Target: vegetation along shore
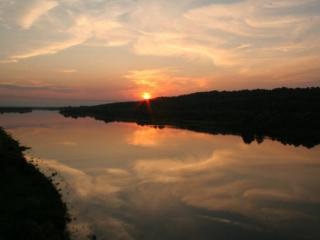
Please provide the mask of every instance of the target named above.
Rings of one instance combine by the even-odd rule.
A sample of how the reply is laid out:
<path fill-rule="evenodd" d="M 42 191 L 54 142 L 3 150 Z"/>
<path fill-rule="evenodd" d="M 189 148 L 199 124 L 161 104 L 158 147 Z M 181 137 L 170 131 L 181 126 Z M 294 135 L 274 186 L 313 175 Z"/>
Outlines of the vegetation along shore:
<path fill-rule="evenodd" d="M 17 141 L 13 139 L 0 127 L 0 189 L 1 193 L 0 204 L 0 240 L 20 240 L 24 239 L 33 240 L 69 240 L 69 234 L 67 230 L 67 225 L 69 218 L 66 206 L 62 200 L 61 195 L 54 185 L 51 178 L 48 178 L 44 175 L 33 165 L 24 159 L 23 152 L 26 148 L 19 145 Z"/>
<path fill-rule="evenodd" d="M 247 144 L 254 140 L 261 142 L 266 137 L 288 144 L 299 145 L 303 145 L 307 147 L 312 147 L 320 143 L 320 88 L 298 88 L 294 89 L 284 88 L 269 90 L 265 90 L 217 91 L 195 93 L 173 97 L 161 97 L 143 101 L 114 103 L 94 106 L 70 107 L 62 108 L 60 112 L 65 116 L 74 117 L 91 117 L 108 122 L 117 121 L 121 121 L 136 122 L 140 124 L 158 125 L 159 126 L 170 125 L 175 127 L 217 134 L 231 134 L 240 135 Z"/>

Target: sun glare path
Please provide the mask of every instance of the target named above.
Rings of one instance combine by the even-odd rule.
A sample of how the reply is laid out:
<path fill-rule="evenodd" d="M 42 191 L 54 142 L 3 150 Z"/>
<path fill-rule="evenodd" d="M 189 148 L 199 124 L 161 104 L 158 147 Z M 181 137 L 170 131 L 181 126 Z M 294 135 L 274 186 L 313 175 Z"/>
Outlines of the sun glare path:
<path fill-rule="evenodd" d="M 151 98 L 151 94 L 149 92 L 145 92 L 142 94 L 142 98 L 145 100 L 150 100 Z"/>

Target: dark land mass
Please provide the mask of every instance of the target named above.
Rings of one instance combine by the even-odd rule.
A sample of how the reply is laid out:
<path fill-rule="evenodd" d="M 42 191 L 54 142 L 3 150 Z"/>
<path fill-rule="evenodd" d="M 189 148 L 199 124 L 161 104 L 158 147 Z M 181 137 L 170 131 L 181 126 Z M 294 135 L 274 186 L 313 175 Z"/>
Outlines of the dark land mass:
<path fill-rule="evenodd" d="M 33 108 L 29 107 L 0 107 L 0 114 L 7 113 L 28 113 L 33 111 Z"/>
<path fill-rule="evenodd" d="M 31 112 L 35 110 L 43 110 L 52 111 L 56 111 L 60 109 L 59 107 L 0 107 L 0 114 L 7 113 L 27 113 Z"/>
<path fill-rule="evenodd" d="M 297 146 L 302 145 L 310 148 L 320 143 L 320 87 L 315 88 L 298 88 L 294 89 L 282 88 L 270 90 L 265 90 L 219 91 L 203 92 L 173 97 L 162 97 L 140 102 L 124 102 L 107 104 L 94 106 L 66 107 L 61 109 L 60 113 L 67 117 L 90 117 L 107 122 L 119 121 L 130 122 L 135 122 L 142 125 L 151 125 L 161 127 L 169 125 L 174 127 L 215 134 L 228 134 L 241 135 L 245 143 L 250 143 L 255 140 L 260 143 L 265 137 L 285 143 Z"/>
<path fill-rule="evenodd" d="M 45 176 L 33 165 L 27 162 L 22 153 L 26 148 L 20 146 L 18 142 L 14 140 L 0 128 L 0 189 L 1 193 L 0 204 L 0 240 L 27 240 L 68 240 L 69 236 L 66 225 L 69 220 L 66 205 L 62 202 L 60 193 L 55 187 L 51 179 Z"/>

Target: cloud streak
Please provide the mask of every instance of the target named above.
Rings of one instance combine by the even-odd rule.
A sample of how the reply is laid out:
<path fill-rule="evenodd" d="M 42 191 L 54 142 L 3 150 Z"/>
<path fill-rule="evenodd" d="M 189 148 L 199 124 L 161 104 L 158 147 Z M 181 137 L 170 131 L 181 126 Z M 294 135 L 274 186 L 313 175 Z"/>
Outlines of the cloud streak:
<path fill-rule="evenodd" d="M 57 1 L 53 0 L 48 0 L 44 1 L 40 0 L 41 1 L 38 0 L 34 2 L 34 3 L 26 12 L 21 18 L 19 22 L 20 26 L 24 29 L 28 29 L 31 28 L 34 23 L 41 17 L 51 10 L 59 5 L 59 4 Z"/>
<path fill-rule="evenodd" d="M 182 7 L 178 5 L 163 4 L 157 1 L 146 2 L 142 1 L 136 4 L 127 0 L 110 3 L 105 2 L 99 10 L 91 6 L 91 11 L 84 11 L 85 4 L 81 1 L 72 2 L 81 10 L 75 10 L 68 5 L 59 6 L 57 1 L 46 1 L 36 2 L 28 12 L 21 19 L 20 24 L 25 29 L 29 29 L 40 17 L 56 7 L 62 12 L 67 11 L 71 14 L 73 24 L 69 27 L 61 26 L 62 32 L 69 36 L 70 40 L 50 44 L 46 47 L 35 48 L 24 53 L 11 55 L 11 59 L 19 60 L 46 54 L 54 54 L 72 46 L 84 44 L 89 38 L 93 45 L 108 46 L 127 46 L 135 53 L 139 55 L 156 56 L 199 56 L 210 58 L 216 65 L 239 65 L 244 59 L 249 60 L 253 58 L 257 61 L 268 58 L 263 49 L 270 49 L 274 56 L 280 55 L 290 57 L 297 52 L 297 48 L 289 46 L 303 45 L 308 48 L 318 46 L 317 42 L 319 36 L 308 37 L 308 32 L 319 24 L 319 16 L 312 12 L 308 15 L 297 12 L 300 7 L 310 8 L 314 6 L 319 7 L 316 1 L 289 1 L 271 2 L 267 4 L 263 1 L 246 0 L 230 4 L 213 4 L 177 12 L 171 11 L 173 7 Z M 58 21 L 56 15 L 52 14 L 51 21 Z M 286 48 L 286 52 L 278 50 Z M 259 53 L 259 58 L 255 57 Z"/>
<path fill-rule="evenodd" d="M 3 83 L 5 84 L 0 84 L 0 89 L 8 90 L 21 91 L 41 91 L 45 90 L 45 91 L 64 92 L 70 92 L 71 90 L 70 88 L 64 87 L 55 86 L 41 85 L 33 85 L 35 86 L 29 85 L 20 85 L 8 83 Z"/>
<path fill-rule="evenodd" d="M 171 1 L 151 0 L 87 1 L 83 0 L 13 1 L 6 0 L 0 7 L 0 32 L 4 44 L 0 45 L 0 79 L 17 78 L 24 72 L 27 64 L 42 63 L 39 65 L 54 66 L 49 72 L 59 69 L 78 69 L 82 74 L 64 74 L 71 79 L 78 80 L 87 88 L 98 89 L 101 85 L 112 90 L 115 82 L 117 89 L 123 90 L 120 96 L 132 96 L 140 91 L 153 91 L 155 95 L 167 95 L 211 89 L 232 89 L 262 87 L 299 86 L 319 85 L 320 59 L 320 33 L 318 29 L 320 22 L 320 2 L 315 0 L 269 1 L 259 0 L 205 1 L 201 0 Z M 33 73 L 32 77 L 38 78 L 43 77 L 49 81 L 47 76 L 38 76 L 37 68 L 32 68 Z"/>
<path fill-rule="evenodd" d="M 20 53 L 10 56 L 10 60 L 8 61 L 16 62 L 20 60 L 26 59 L 38 56 L 47 55 L 51 55 L 61 51 L 78 45 L 82 43 L 87 39 L 83 38 L 79 37 L 80 38 L 75 37 L 61 42 L 54 42 L 42 47 L 33 49 L 25 52 Z"/>
<path fill-rule="evenodd" d="M 171 90 L 176 90 L 175 94 L 181 94 L 184 92 L 188 91 L 188 88 L 191 84 L 198 89 L 205 89 L 208 85 L 208 81 L 206 78 L 196 77 L 190 77 L 181 75 L 181 71 L 178 69 L 167 68 L 169 69 L 155 69 L 137 70 L 131 71 L 124 76 L 135 84 L 137 89 L 140 89 L 140 92 L 146 91 L 150 91 L 155 96 L 165 95 Z"/>

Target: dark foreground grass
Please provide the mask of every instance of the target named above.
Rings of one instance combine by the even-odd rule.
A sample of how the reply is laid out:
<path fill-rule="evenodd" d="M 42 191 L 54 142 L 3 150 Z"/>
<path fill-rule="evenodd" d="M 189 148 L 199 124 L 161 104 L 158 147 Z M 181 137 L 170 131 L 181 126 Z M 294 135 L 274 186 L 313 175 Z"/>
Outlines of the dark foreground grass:
<path fill-rule="evenodd" d="M 66 207 L 62 200 L 59 192 L 55 187 L 51 179 L 45 176 L 33 165 L 26 161 L 22 153 L 25 148 L 21 147 L 18 142 L 13 139 L 0 127 L 0 240 L 44 240 L 70 240 L 66 225 L 69 219 Z"/>

